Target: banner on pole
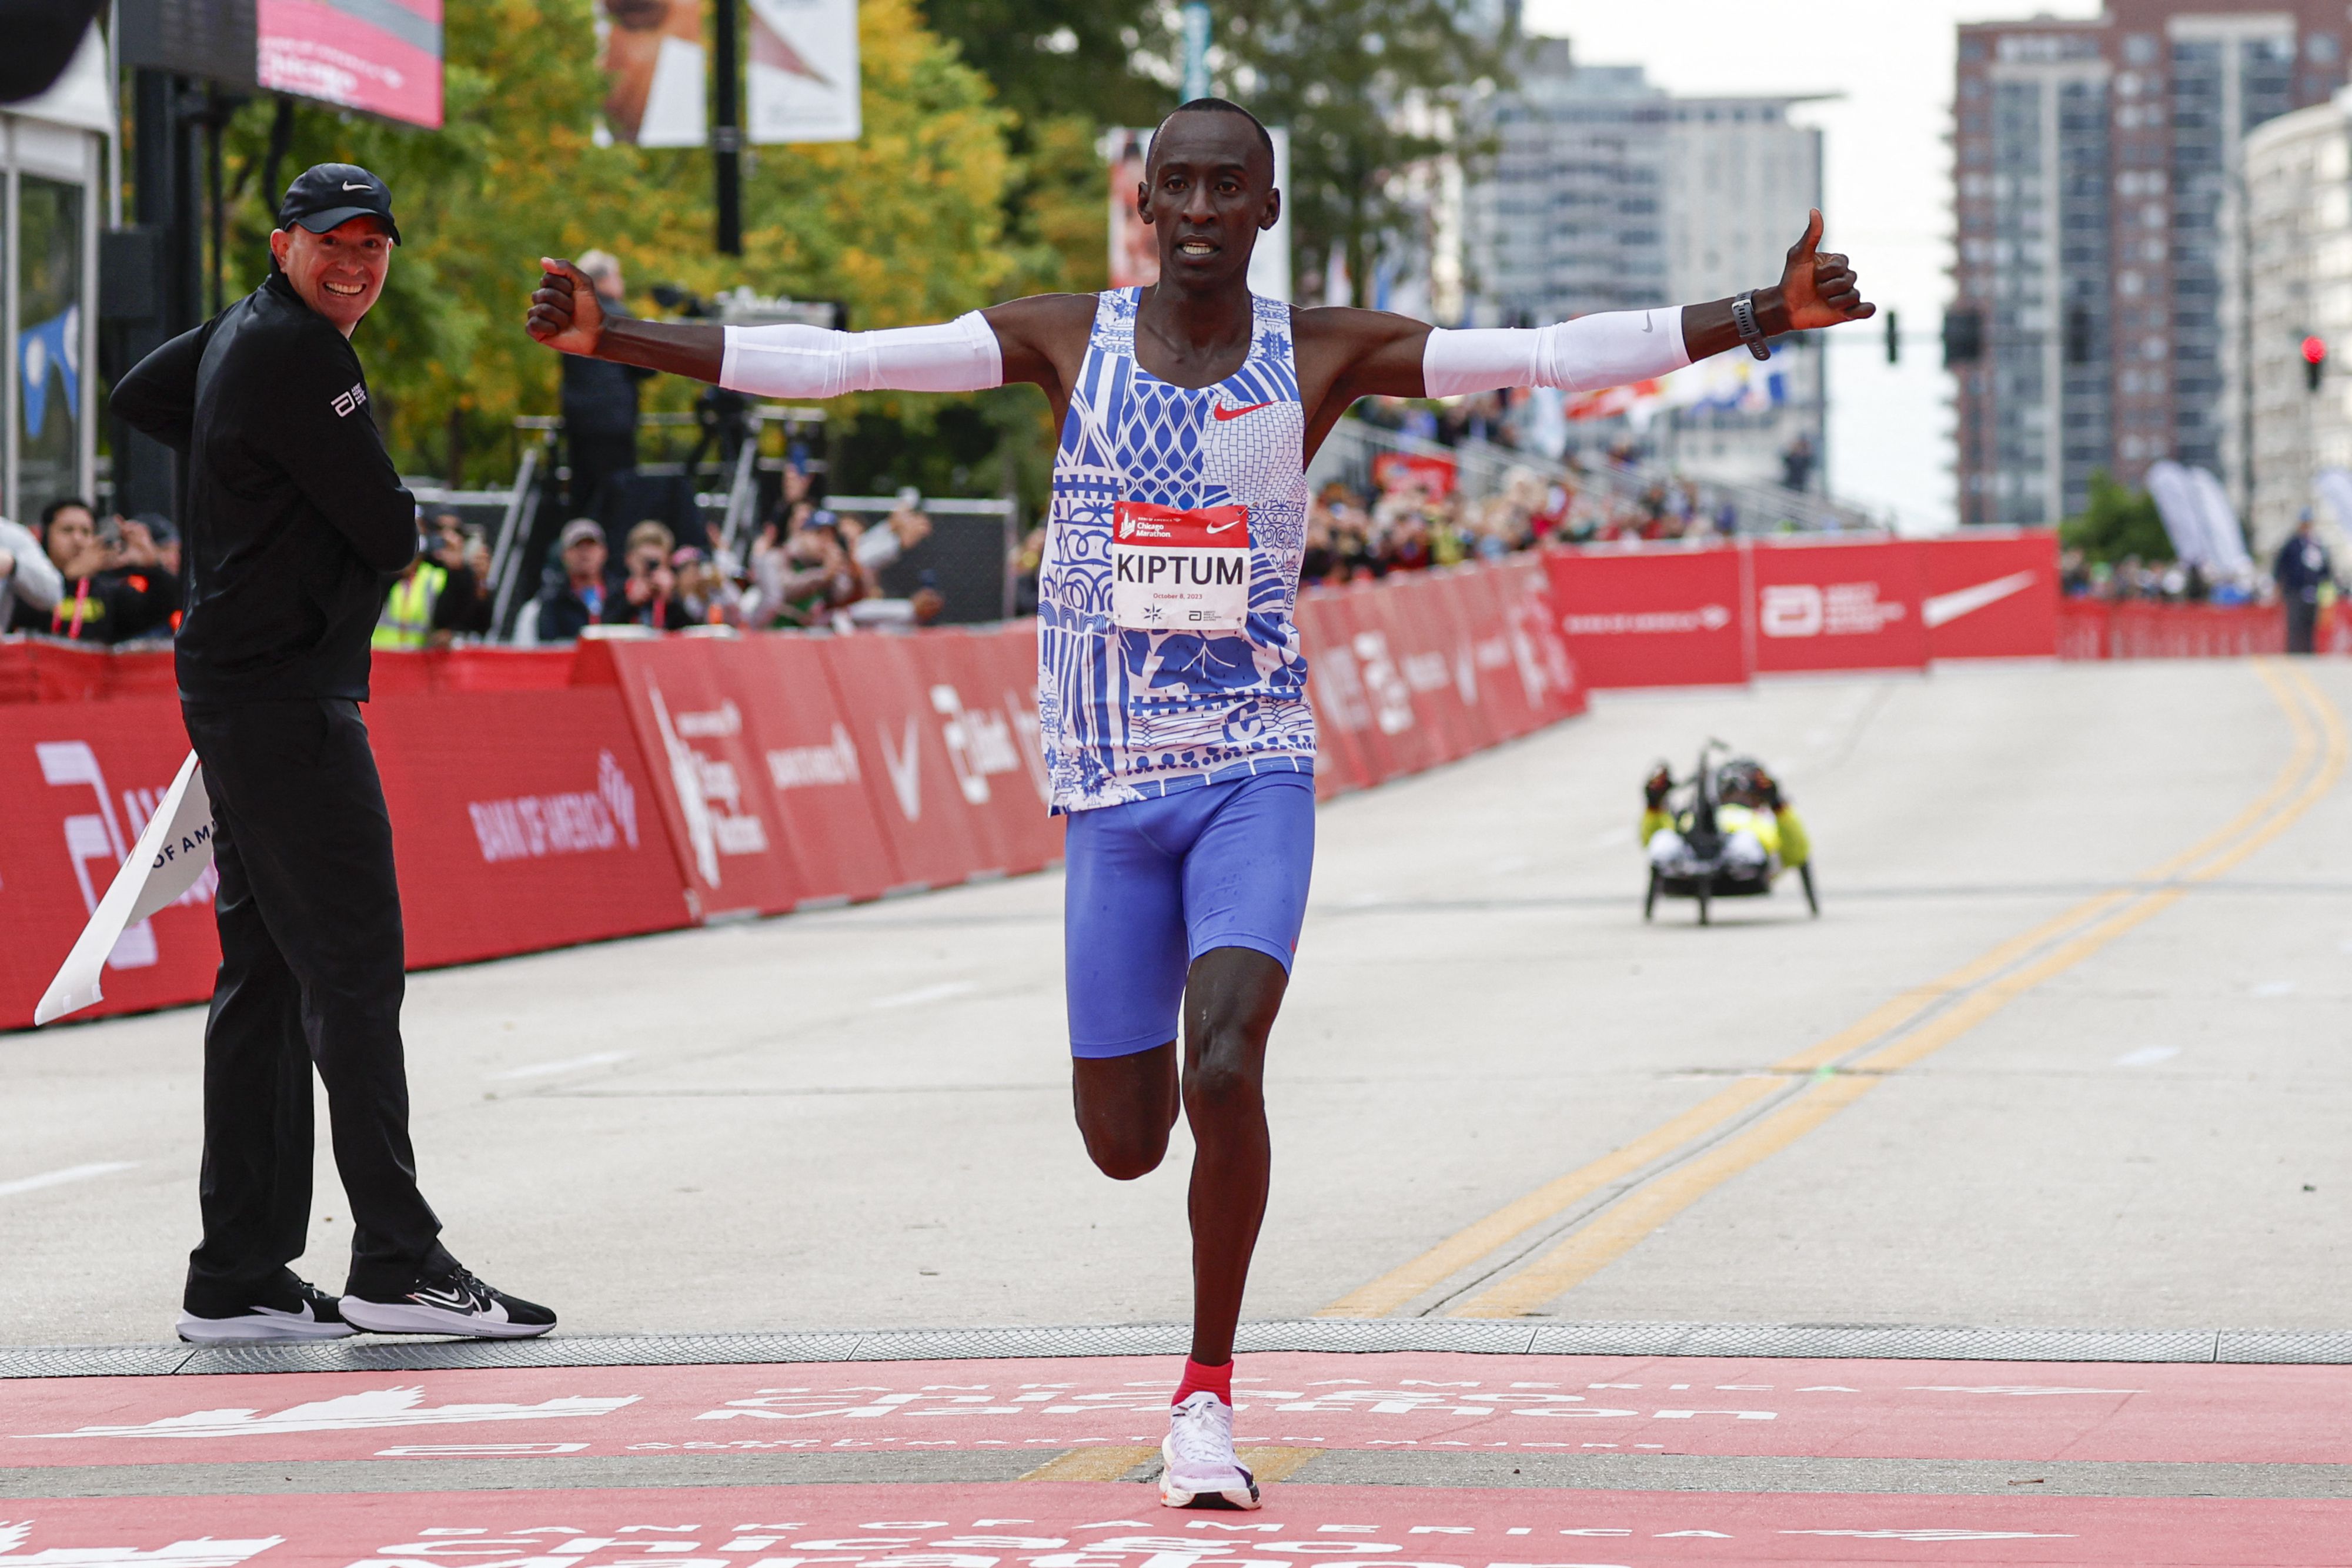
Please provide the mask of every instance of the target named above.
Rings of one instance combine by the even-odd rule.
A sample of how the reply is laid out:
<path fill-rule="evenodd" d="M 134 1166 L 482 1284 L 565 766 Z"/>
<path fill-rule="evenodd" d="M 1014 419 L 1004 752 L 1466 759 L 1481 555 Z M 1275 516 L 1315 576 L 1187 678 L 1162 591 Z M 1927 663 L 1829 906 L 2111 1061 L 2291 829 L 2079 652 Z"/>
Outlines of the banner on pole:
<path fill-rule="evenodd" d="M 862 133 L 857 0 L 750 0 L 751 21 L 747 100 L 748 139 L 756 144 L 857 141 Z"/>
<path fill-rule="evenodd" d="M 602 0 L 596 26 L 608 88 L 595 137 L 600 146 L 616 142 L 648 147 L 698 147 L 708 141 L 706 106 L 708 89 L 703 39 L 703 0 Z"/>

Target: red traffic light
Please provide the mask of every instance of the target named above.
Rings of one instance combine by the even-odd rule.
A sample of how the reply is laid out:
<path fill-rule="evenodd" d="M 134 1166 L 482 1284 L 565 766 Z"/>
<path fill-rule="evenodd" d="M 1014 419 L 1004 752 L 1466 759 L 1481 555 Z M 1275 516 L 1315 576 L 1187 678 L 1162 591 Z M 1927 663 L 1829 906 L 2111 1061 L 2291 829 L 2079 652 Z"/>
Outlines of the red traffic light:
<path fill-rule="evenodd" d="M 2327 346 L 2324 339 L 2315 335 L 2305 337 L 2301 344 L 2301 354 L 2305 363 L 2315 366 L 2324 363 L 2327 357 Z"/>

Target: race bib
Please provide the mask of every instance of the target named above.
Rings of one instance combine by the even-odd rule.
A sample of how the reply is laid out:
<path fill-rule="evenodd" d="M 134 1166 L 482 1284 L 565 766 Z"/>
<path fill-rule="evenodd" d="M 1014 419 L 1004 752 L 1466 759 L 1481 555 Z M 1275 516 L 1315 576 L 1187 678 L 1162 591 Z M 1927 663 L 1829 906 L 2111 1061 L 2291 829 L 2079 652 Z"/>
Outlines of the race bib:
<path fill-rule="evenodd" d="M 1114 620 L 1120 628 L 1147 631 L 1238 632 L 1244 628 L 1248 606 L 1250 567 L 1248 509 L 1244 505 L 1182 509 L 1122 500 L 1116 507 L 1112 545 Z"/>

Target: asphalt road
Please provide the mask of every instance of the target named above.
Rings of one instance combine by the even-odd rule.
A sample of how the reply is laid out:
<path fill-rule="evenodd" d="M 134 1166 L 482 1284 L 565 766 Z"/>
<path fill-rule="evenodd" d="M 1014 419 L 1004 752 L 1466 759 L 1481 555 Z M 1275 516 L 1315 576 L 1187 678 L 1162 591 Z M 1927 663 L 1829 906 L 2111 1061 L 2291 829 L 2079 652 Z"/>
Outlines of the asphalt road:
<path fill-rule="evenodd" d="M 2352 1079 L 2337 1011 L 2352 982 L 2352 826 L 2339 786 L 2352 670 L 2216 662 L 1953 668 L 1922 678 L 1777 682 L 1748 692 L 1616 698 L 1538 737 L 1325 809 L 1311 918 L 1273 1059 L 1276 1184 L 1248 1309 L 1254 1318 L 1346 1311 L 1722 1322 L 2342 1328 L 2352 1292 Z M 669 1331 L 1169 1320 L 1188 1312 L 1183 1142 L 1154 1176 L 1122 1186 L 1091 1170 L 1070 1123 L 1061 1030 L 1060 878 L 1047 875 L 854 909 L 635 940 L 414 977 L 406 1014 L 419 1161 L 455 1251 L 495 1283 L 556 1306 L 570 1331 Z M 106 1343 L 167 1336 L 195 1222 L 200 1009 L 0 1037 L 0 1343 Z M 1759 753 L 1784 777 L 1815 838 L 1825 915 L 1809 921 L 1792 887 L 1697 929 L 1686 904 L 1640 919 L 1639 778 L 1662 755 L 1682 766 L 1710 734 Z M 349 1221 L 323 1149 L 309 1274 L 339 1285 Z"/>

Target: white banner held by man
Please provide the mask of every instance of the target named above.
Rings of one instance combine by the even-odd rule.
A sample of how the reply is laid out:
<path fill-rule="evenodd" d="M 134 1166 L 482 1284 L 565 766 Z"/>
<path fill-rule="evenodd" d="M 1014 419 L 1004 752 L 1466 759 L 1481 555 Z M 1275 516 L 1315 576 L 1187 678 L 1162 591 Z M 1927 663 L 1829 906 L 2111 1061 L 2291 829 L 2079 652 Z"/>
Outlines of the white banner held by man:
<path fill-rule="evenodd" d="M 749 141 L 755 144 L 858 141 L 862 131 L 856 0 L 751 0 L 747 106 Z"/>
<path fill-rule="evenodd" d="M 213 860 L 213 814 L 196 756 L 191 752 L 36 1009 L 35 1024 L 44 1024 L 102 1000 L 101 981 L 104 965 L 126 929 L 169 905 L 192 887 Z"/>

